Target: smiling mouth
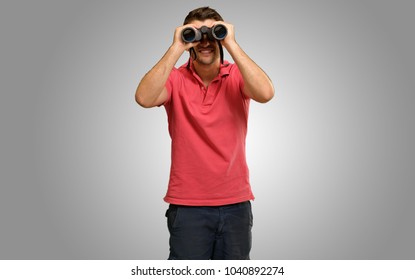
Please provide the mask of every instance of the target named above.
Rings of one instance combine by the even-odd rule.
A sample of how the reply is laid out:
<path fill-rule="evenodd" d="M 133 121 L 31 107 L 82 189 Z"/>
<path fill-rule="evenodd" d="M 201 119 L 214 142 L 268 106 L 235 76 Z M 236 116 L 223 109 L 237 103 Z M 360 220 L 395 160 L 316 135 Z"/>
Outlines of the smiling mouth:
<path fill-rule="evenodd" d="M 214 50 L 212 49 L 199 49 L 198 52 L 202 54 L 208 54 L 213 53 Z"/>

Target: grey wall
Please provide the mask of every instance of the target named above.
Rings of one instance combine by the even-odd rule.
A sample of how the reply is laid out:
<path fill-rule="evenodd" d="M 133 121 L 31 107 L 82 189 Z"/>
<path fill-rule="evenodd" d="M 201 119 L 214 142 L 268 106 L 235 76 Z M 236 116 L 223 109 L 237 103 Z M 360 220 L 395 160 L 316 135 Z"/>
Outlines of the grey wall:
<path fill-rule="evenodd" d="M 143 109 L 134 102 L 135 89 L 142 76 L 160 59 L 172 41 L 173 32 L 191 9 L 205 5 L 215 7 L 226 20 L 235 25 L 237 42 L 270 76 L 276 87 L 276 97 L 268 104 L 252 104 L 251 108 L 247 148 L 253 190 L 256 196 L 253 206 L 255 219 L 252 259 L 413 259 L 415 255 L 414 194 L 414 138 L 415 40 L 413 34 L 413 1 L 148 1 L 3 1 L 0 13 L 1 48 L 0 153 L 0 259 L 166 259 L 168 255 L 168 234 L 164 216 L 167 205 L 162 201 L 168 180 L 170 143 L 164 108 Z M 178 64 L 184 63 L 187 58 L 185 54 Z"/>

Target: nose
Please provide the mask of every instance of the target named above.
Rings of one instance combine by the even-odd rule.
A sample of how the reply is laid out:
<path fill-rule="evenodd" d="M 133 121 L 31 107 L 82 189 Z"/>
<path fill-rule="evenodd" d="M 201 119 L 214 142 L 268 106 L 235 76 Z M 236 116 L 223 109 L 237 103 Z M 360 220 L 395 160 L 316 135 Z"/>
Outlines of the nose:
<path fill-rule="evenodd" d="M 200 45 L 204 46 L 208 46 L 210 41 L 209 42 L 209 38 L 207 34 L 203 34 L 201 39 L 200 41 Z"/>
<path fill-rule="evenodd" d="M 208 39 L 209 39 L 207 34 L 203 34 L 202 37 L 201 41 L 204 42 L 208 41 Z"/>

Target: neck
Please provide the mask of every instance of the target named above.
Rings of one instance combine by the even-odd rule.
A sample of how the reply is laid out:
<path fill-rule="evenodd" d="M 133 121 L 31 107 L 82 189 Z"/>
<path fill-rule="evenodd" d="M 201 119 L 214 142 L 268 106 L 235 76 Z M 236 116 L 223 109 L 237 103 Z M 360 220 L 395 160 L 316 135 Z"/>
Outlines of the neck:
<path fill-rule="evenodd" d="M 201 79 L 205 85 L 206 86 L 208 86 L 213 79 L 219 74 L 220 68 L 220 61 L 218 60 L 213 63 L 208 65 L 202 64 L 197 61 L 193 61 L 194 70 Z"/>

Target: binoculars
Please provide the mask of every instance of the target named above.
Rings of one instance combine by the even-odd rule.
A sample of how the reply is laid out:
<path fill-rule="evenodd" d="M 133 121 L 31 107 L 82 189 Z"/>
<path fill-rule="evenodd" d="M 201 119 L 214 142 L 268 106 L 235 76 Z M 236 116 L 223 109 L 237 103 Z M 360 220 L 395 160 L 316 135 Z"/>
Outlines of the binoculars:
<path fill-rule="evenodd" d="M 209 40 L 213 41 L 216 40 L 222 40 L 226 37 L 227 33 L 227 28 L 222 24 L 218 24 L 210 28 L 206 26 L 202 26 L 201 28 L 197 29 L 193 27 L 187 27 L 182 30 L 182 35 L 181 33 L 182 40 L 186 43 L 191 43 L 196 41 L 200 41 L 203 39 L 203 35 L 206 34 Z"/>

